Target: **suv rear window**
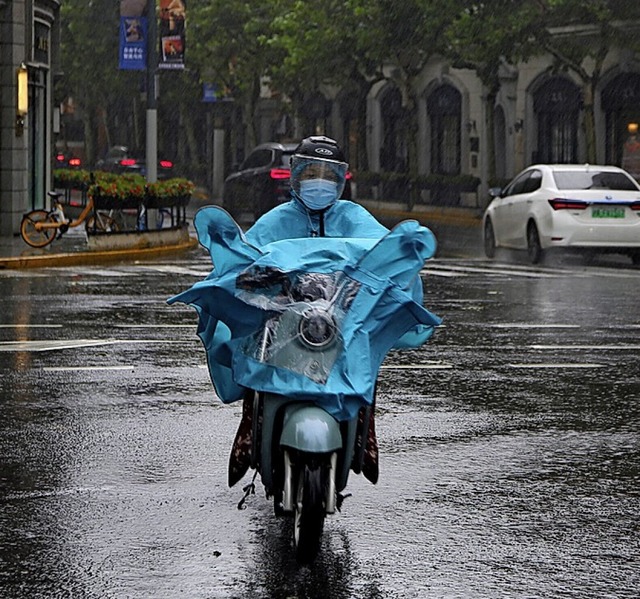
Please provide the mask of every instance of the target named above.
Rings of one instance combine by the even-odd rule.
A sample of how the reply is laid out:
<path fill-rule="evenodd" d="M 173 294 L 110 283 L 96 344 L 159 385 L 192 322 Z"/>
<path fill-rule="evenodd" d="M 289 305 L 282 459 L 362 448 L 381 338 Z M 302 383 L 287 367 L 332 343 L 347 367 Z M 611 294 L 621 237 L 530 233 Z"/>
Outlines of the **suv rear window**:
<path fill-rule="evenodd" d="M 553 176 L 558 189 L 562 190 L 569 189 L 575 190 L 598 189 L 628 191 L 637 191 L 638 187 L 630 178 L 623 173 L 607 171 L 586 171 L 582 172 L 570 171 L 554 171 Z"/>
<path fill-rule="evenodd" d="M 280 157 L 281 162 L 281 166 L 285 168 L 290 168 L 290 160 L 293 154 L 293 152 L 283 152 Z"/>
<path fill-rule="evenodd" d="M 258 168 L 270 165 L 272 160 L 273 151 L 266 149 L 261 149 L 259 150 L 254 150 L 247 158 L 241 166 L 241 170 L 253 168 Z"/>

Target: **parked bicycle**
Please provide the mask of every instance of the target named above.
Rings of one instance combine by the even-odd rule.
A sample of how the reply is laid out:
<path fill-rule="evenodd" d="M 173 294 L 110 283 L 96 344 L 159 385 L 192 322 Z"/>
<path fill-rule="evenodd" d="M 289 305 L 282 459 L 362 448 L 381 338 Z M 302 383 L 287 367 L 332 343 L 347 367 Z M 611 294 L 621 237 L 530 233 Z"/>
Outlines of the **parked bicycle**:
<path fill-rule="evenodd" d="M 121 227 L 112 211 L 108 213 L 101 211 L 94 211 L 94 204 L 91 196 L 76 219 L 67 219 L 60 199 L 64 194 L 54 191 L 49 191 L 48 194 L 52 201 L 53 208 L 51 210 L 37 209 L 25 214 L 21 222 L 20 233 L 23 240 L 32 247 L 41 248 L 46 246 L 58 239 L 71 228 L 75 228 L 85 222 L 86 231 L 97 232 L 115 232 L 120 231 Z"/>

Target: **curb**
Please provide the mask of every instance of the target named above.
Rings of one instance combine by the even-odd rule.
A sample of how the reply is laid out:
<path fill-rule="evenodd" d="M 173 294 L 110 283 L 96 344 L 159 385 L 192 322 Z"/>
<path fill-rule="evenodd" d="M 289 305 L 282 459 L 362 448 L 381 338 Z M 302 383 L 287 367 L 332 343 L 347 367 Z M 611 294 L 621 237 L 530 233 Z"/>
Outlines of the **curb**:
<path fill-rule="evenodd" d="M 170 254 L 180 253 L 192 249 L 198 245 L 197 239 L 190 237 L 188 241 L 180 244 L 172 245 L 116 250 L 111 250 L 88 252 L 81 252 L 59 253 L 47 255 L 0 258 L 0 269 L 22 269 L 48 267 L 57 267 L 87 265 L 93 265 L 125 261 L 134 259 L 138 260 L 151 259 Z"/>

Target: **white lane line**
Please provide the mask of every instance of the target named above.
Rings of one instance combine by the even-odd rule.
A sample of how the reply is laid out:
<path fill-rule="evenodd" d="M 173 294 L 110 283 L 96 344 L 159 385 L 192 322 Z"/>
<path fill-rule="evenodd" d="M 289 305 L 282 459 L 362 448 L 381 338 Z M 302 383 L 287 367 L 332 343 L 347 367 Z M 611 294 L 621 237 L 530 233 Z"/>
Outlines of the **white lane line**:
<path fill-rule="evenodd" d="M 545 350 L 617 350 L 615 351 L 624 350 L 640 350 L 640 345 L 636 344 L 620 344 L 618 345 L 529 345 L 528 347 L 532 349 Z"/>
<path fill-rule="evenodd" d="M 454 365 L 443 363 L 437 363 L 428 363 L 408 365 L 385 365 L 381 366 L 381 369 L 388 370 L 427 370 L 452 369 Z"/>
<path fill-rule="evenodd" d="M 92 267 L 78 267 L 68 270 L 74 274 L 80 274 L 84 276 L 111 278 L 130 277 L 139 276 L 139 272 L 132 272 L 127 269 L 121 268 L 114 268 L 109 270 Z M 83 280 L 83 284 L 87 284 L 87 282 Z"/>
<path fill-rule="evenodd" d="M 437 270 L 427 269 L 423 269 L 420 271 L 420 275 L 429 275 L 443 277 L 464 277 L 468 276 L 467 274 L 458 272 L 452 272 Z"/>
<path fill-rule="evenodd" d="M 44 367 L 40 370 L 47 372 L 63 372 L 88 371 L 134 371 L 135 369 L 134 365 L 122 366 L 104 366 L 97 365 L 93 366 L 71 367 Z"/>
<path fill-rule="evenodd" d="M 145 266 L 145 270 L 153 271 L 168 274 L 173 274 L 188 275 L 200 277 L 205 278 L 211 271 L 211 267 L 206 271 L 200 271 L 182 267 L 178 267 L 171 265 L 169 266 Z"/>
<path fill-rule="evenodd" d="M 563 369 L 582 369 L 601 368 L 606 366 L 604 364 L 594 363 L 553 363 L 555 364 L 544 363 L 516 364 L 510 363 L 506 365 L 511 368 L 524 369 L 554 369 L 558 370 Z"/>
<path fill-rule="evenodd" d="M 0 341 L 0 352 L 39 352 L 102 346 L 121 344 L 143 344 L 147 345 L 156 344 L 166 344 L 164 345 L 179 344 L 184 345 L 198 340 L 193 339 L 185 340 L 161 339 L 112 339 L 110 340 L 48 340 L 26 341 Z"/>
<path fill-rule="evenodd" d="M 446 265 L 430 264 L 427 268 L 433 271 L 432 274 L 439 274 L 439 270 L 447 272 L 455 272 L 475 274 L 485 274 L 502 275 L 523 277 L 536 278 L 557 278 L 569 275 L 575 276 L 582 273 L 577 273 L 564 271 L 556 272 L 545 272 L 534 270 L 514 270 L 498 268 L 485 268 L 466 266 L 457 266 L 448 264 Z"/>
<path fill-rule="evenodd" d="M 519 329 L 557 329 L 578 328 L 582 325 L 568 324 L 547 324 L 525 323 L 469 323 L 475 326 L 483 326 L 491 328 L 501 328 L 508 329 L 512 328 Z"/>
<path fill-rule="evenodd" d="M 22 341 L 0 342 L 0 352 L 30 351 L 35 352 L 91 347 L 111 345 L 119 342 L 115 340 L 40 340 L 36 341 Z"/>
<path fill-rule="evenodd" d="M 114 325 L 115 328 L 130 329 L 168 329 L 179 328 L 192 329 L 197 326 L 196 323 L 191 324 L 118 324 Z"/>

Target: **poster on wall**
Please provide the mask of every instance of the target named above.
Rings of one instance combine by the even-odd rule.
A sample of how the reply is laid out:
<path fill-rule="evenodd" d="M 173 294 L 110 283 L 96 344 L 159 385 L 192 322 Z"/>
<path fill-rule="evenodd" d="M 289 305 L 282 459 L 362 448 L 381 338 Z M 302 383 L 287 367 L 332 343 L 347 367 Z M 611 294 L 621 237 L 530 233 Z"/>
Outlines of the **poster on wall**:
<path fill-rule="evenodd" d="M 186 0 L 160 0 L 160 24 L 159 28 L 160 48 L 160 55 L 159 68 L 168 69 L 184 69 L 185 38 L 186 4 Z"/>
<path fill-rule="evenodd" d="M 147 23 L 147 18 L 142 16 L 145 8 L 146 0 L 121 0 L 120 5 L 120 33 L 119 56 L 119 68 L 123 70 L 146 70 Z"/>

